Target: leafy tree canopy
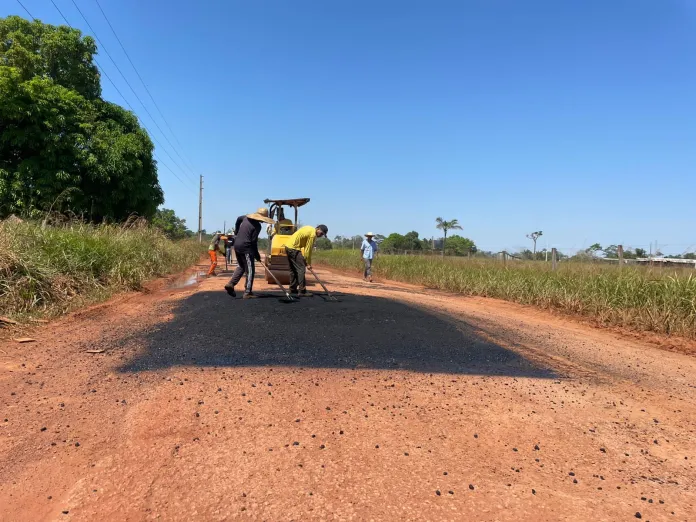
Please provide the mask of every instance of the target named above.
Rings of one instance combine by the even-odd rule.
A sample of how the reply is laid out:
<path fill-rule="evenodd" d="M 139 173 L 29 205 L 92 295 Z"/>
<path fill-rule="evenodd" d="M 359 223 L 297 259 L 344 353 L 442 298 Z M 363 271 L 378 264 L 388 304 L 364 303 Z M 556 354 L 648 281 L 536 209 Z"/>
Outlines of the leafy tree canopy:
<path fill-rule="evenodd" d="M 315 245 L 318 250 L 331 250 L 332 248 L 332 242 L 327 237 L 323 237 L 316 240 Z"/>
<path fill-rule="evenodd" d="M 475 253 L 477 249 L 474 243 L 471 239 L 459 236 L 460 235 L 452 235 L 447 239 L 446 246 L 446 253 L 449 255 L 457 255 L 462 256 L 471 253 Z"/>
<path fill-rule="evenodd" d="M 13 213 L 29 216 L 52 209 L 72 212 L 95 221 L 104 219 L 123 220 L 133 213 L 151 218 L 164 199 L 158 180 L 151 140 L 132 113 L 100 98 L 99 74 L 92 60 L 96 47 L 93 40 L 68 27 L 57 27 L 12 16 L 0 20 L 0 218 Z"/>
<path fill-rule="evenodd" d="M 178 217 L 172 209 L 160 208 L 155 213 L 151 222 L 153 226 L 162 230 L 164 234 L 171 239 L 182 239 L 188 237 L 194 234 L 186 228 L 186 220 Z"/>

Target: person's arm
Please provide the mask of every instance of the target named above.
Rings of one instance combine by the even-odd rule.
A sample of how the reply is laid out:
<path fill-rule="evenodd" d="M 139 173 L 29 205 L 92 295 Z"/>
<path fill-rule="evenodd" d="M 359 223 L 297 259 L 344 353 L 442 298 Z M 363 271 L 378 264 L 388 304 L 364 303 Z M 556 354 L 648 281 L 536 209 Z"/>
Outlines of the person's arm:
<path fill-rule="evenodd" d="M 245 216 L 239 216 L 236 221 L 235 225 L 234 234 L 235 236 L 238 235 L 241 224 Z"/>

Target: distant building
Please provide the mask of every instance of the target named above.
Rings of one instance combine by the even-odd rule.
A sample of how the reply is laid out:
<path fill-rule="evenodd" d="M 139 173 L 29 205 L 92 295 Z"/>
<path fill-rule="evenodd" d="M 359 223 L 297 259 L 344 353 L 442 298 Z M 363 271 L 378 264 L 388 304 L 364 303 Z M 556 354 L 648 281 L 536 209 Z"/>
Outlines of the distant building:
<path fill-rule="evenodd" d="M 635 263 L 644 264 L 650 264 L 662 266 L 676 266 L 689 267 L 696 268 L 696 259 L 684 259 L 661 257 L 654 257 L 652 258 L 640 258 L 633 260 Z"/>

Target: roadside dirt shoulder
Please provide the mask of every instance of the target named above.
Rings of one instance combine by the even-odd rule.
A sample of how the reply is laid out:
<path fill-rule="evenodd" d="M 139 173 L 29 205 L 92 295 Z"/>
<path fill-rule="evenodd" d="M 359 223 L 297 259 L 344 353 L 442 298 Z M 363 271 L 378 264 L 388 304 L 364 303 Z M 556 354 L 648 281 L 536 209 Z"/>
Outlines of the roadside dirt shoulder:
<path fill-rule="evenodd" d="M 257 279 L 258 300 L 233 300 L 224 292 L 225 276 L 181 288 L 161 288 L 87 309 L 34 330 L 35 344 L 0 342 L 0 520 L 310 520 L 629 520 L 691 520 L 696 509 L 694 439 L 696 435 L 696 359 L 576 323 L 500 303 L 423 292 L 398 285 L 366 285 L 354 279 L 323 270 L 319 272 L 342 302 L 330 303 L 318 296 L 283 305 L 280 293 Z"/>

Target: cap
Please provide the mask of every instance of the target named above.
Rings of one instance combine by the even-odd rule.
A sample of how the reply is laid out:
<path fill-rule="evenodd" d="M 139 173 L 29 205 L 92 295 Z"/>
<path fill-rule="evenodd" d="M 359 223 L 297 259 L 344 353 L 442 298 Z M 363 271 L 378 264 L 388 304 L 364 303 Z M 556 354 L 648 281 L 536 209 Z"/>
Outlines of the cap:
<path fill-rule="evenodd" d="M 328 228 L 326 225 L 320 224 L 315 228 L 320 230 L 324 233 L 324 237 L 328 235 Z"/>

